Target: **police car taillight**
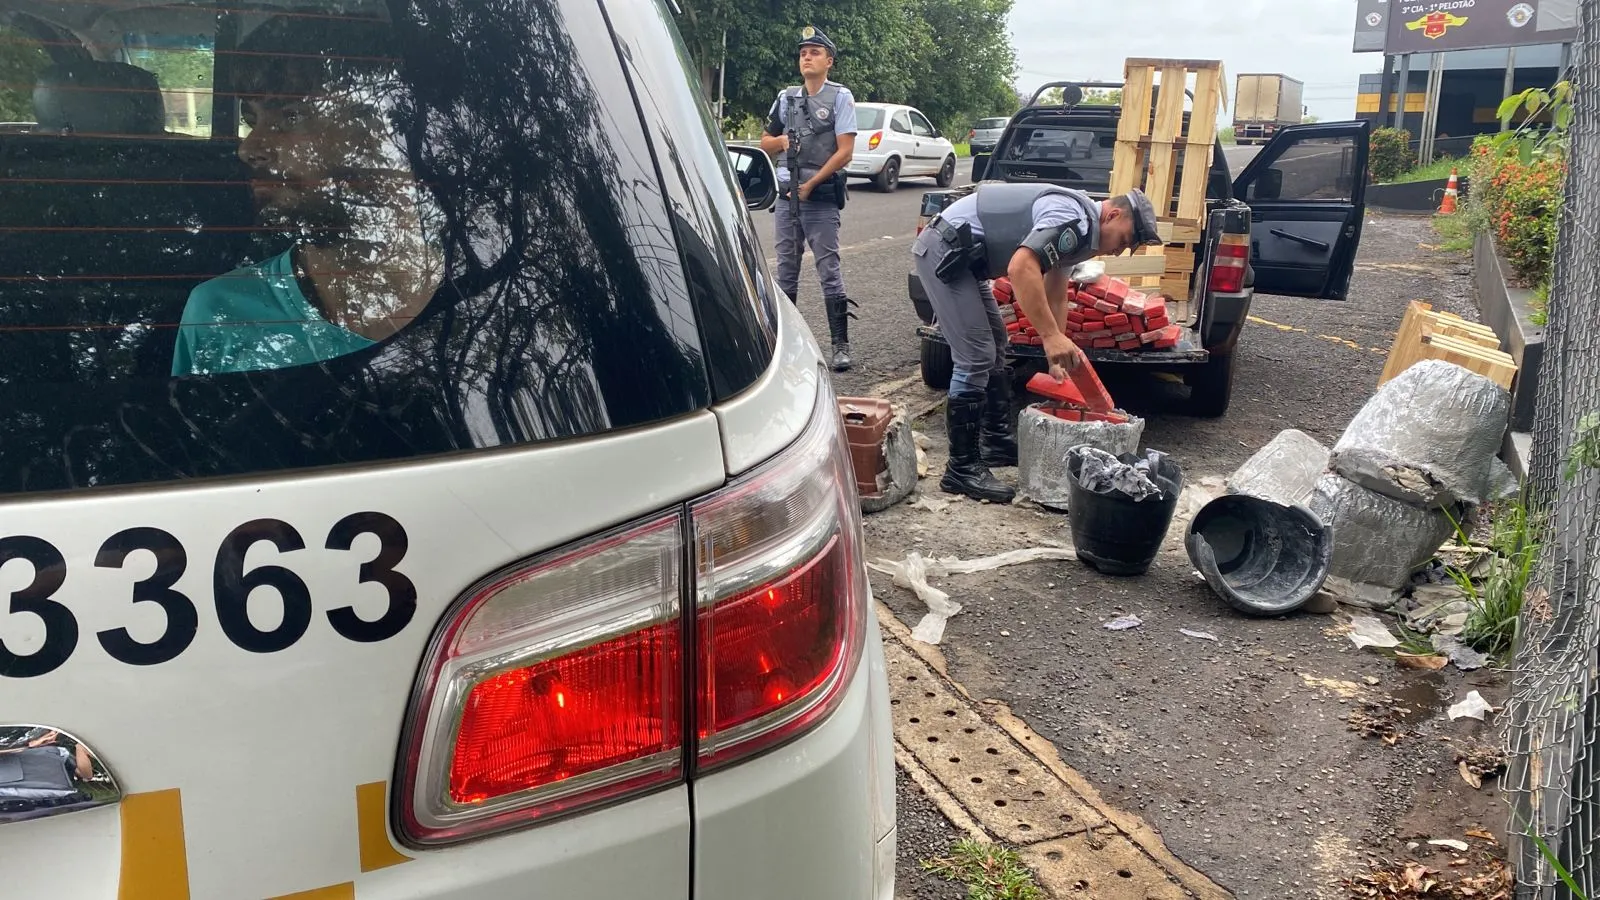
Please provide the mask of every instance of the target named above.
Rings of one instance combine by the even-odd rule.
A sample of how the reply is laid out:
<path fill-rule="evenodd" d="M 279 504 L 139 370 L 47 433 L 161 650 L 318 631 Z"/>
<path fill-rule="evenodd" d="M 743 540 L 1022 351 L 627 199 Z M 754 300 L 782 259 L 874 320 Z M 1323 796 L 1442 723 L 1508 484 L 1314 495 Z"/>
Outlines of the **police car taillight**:
<path fill-rule="evenodd" d="M 746 479 L 693 506 L 691 513 L 696 553 L 697 747 L 700 767 L 720 766 L 778 744 L 810 728 L 834 709 L 863 649 L 868 596 L 859 507 L 851 461 L 832 395 L 822 390 L 809 427 L 793 448 Z"/>
<path fill-rule="evenodd" d="M 1209 290 L 1214 293 L 1238 293 L 1242 291 L 1249 257 L 1249 239 L 1248 235 L 1223 234 L 1216 245 L 1211 262 L 1211 269 L 1208 284 Z"/>
<path fill-rule="evenodd" d="M 803 734 L 834 710 L 861 657 L 867 612 L 860 518 L 850 459 L 830 393 L 824 390 L 804 435 L 782 455 L 719 491 L 677 510 L 550 554 L 487 579 L 464 596 L 434 636 L 411 710 L 400 771 L 398 833 L 410 845 L 438 845 L 518 827 L 680 783 L 698 770 L 726 765 Z"/>

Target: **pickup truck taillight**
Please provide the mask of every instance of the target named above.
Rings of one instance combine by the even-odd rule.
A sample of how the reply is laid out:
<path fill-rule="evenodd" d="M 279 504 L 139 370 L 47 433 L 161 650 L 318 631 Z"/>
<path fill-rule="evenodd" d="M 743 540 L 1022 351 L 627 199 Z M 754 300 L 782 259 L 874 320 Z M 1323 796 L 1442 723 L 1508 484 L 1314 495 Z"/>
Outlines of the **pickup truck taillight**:
<path fill-rule="evenodd" d="M 1208 285 L 1209 292 L 1229 294 L 1242 292 L 1249 256 L 1249 235 L 1230 234 L 1224 233 L 1220 237 L 1214 251 Z"/>
<path fill-rule="evenodd" d="M 681 782 L 695 770 L 727 765 L 807 732 L 836 708 L 863 652 L 868 587 L 861 555 L 861 523 L 848 451 L 830 393 L 822 389 L 812 422 L 793 446 L 755 472 L 698 501 L 509 568 L 472 587 L 447 614 L 429 646 L 408 720 L 400 773 L 400 834 L 410 845 L 439 845 L 523 826 Z"/>
<path fill-rule="evenodd" d="M 877 131 L 872 134 L 868 141 L 868 147 L 873 150 L 877 149 L 881 143 L 883 135 L 882 131 Z"/>

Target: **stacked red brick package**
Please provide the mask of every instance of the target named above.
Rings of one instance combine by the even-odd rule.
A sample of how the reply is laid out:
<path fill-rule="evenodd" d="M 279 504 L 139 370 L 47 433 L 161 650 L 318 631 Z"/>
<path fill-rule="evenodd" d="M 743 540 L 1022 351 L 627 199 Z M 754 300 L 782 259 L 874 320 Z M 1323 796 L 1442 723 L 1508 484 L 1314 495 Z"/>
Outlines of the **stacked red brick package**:
<path fill-rule="evenodd" d="M 1090 284 L 1069 286 L 1067 315 L 1061 326 L 1065 334 L 1082 348 L 1117 349 L 1130 352 L 1145 349 L 1168 349 L 1176 346 L 1181 336 L 1181 327 L 1171 322 L 1164 298 L 1135 291 L 1124 280 L 1104 276 Z M 1009 279 L 1001 278 L 993 283 L 994 294 L 1007 325 L 1009 339 L 1013 344 L 1042 346 L 1041 335 L 1014 301 Z"/>

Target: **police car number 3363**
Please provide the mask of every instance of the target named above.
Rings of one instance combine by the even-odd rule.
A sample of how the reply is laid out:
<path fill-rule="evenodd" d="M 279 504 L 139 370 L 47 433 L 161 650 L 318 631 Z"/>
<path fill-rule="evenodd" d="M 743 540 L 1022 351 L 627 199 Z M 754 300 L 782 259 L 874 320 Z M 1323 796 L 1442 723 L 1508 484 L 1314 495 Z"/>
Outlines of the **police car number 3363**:
<path fill-rule="evenodd" d="M 305 636 L 313 621 L 313 600 L 307 583 L 287 566 L 264 564 L 245 569 L 246 554 L 263 541 L 285 554 L 306 549 L 306 541 L 294 527 L 279 519 L 257 519 L 238 526 L 221 542 L 211 568 L 216 619 L 226 637 L 239 648 L 259 654 L 285 650 Z M 151 640 L 137 640 L 126 627 L 109 628 L 94 635 L 105 653 L 127 665 L 154 665 L 170 661 L 189 649 L 200 628 L 196 603 L 174 587 L 188 569 L 188 554 L 178 538 L 156 527 L 135 527 L 112 534 L 100 547 L 92 565 L 98 568 L 120 569 L 139 558 L 155 558 L 155 572 L 131 585 L 130 602 L 155 604 L 165 613 L 165 628 Z M 75 612 L 57 596 L 70 575 L 63 553 L 49 541 L 30 535 L 0 536 L 0 569 L 8 586 L 16 584 L 12 570 L 19 560 L 32 568 L 31 581 L 9 593 L 9 614 L 32 614 L 43 626 L 43 640 L 25 656 L 0 641 L 0 677 L 25 678 L 48 674 L 64 664 L 83 642 Z M 410 579 L 396 569 L 408 550 L 407 534 L 399 522 L 384 513 L 367 511 L 346 516 L 331 527 L 323 545 L 331 551 L 350 551 L 362 534 L 379 539 L 379 553 L 354 572 L 356 583 L 378 585 L 387 595 L 387 607 L 374 619 L 362 619 L 351 605 L 327 610 L 326 617 L 333 630 L 347 639 L 363 643 L 387 640 L 402 631 L 415 615 L 418 592 Z M 282 603 L 282 615 L 275 627 L 263 630 L 250 619 L 247 604 L 254 593 L 258 602 Z"/>

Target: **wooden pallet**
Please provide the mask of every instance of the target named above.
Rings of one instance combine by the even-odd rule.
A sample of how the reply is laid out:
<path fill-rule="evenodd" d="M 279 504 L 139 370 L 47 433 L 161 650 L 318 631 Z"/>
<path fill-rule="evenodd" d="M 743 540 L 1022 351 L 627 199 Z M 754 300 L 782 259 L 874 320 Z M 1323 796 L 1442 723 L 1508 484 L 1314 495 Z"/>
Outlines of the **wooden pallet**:
<path fill-rule="evenodd" d="M 1214 60 L 1129 58 L 1125 63 L 1125 81 L 1109 191 L 1113 197 L 1138 187 L 1153 203 L 1166 247 L 1139 248 L 1135 256 L 1161 256 L 1169 259 L 1158 271 L 1149 263 L 1138 265 L 1139 274 L 1134 286 L 1144 290 L 1158 290 L 1178 300 L 1186 300 L 1190 294 L 1195 245 L 1200 241 L 1206 209 L 1206 191 L 1215 143 L 1217 112 L 1225 103 L 1222 62 Z M 1186 93 L 1192 75 L 1194 99 L 1187 128 L 1183 120 Z M 1160 86 L 1170 86 L 1174 89 L 1157 93 Z M 1181 180 L 1176 174 L 1181 162 Z"/>
<path fill-rule="evenodd" d="M 1491 328 L 1482 324 L 1470 322 L 1447 312 L 1433 312 L 1430 304 L 1413 300 L 1407 308 L 1378 384 L 1381 386 L 1417 362 L 1434 359 L 1450 362 L 1489 378 L 1509 391 L 1518 371 L 1514 358 L 1500 350 L 1500 341 Z"/>

